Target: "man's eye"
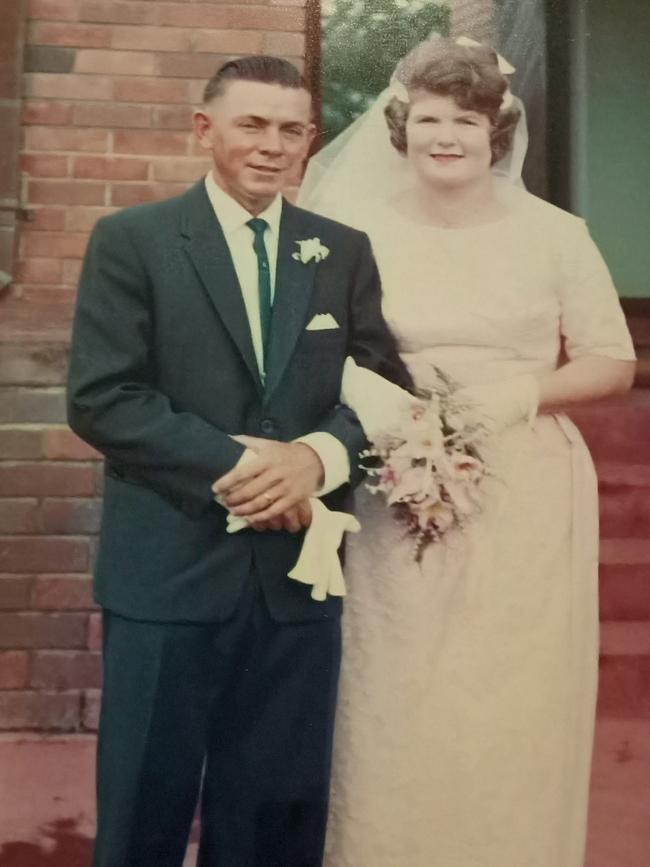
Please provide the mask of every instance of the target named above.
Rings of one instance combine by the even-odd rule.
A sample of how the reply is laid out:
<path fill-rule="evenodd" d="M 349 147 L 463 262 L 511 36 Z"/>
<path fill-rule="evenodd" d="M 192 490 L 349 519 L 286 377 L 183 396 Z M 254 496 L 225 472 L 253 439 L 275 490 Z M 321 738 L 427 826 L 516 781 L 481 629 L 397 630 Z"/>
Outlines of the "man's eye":
<path fill-rule="evenodd" d="M 460 123 L 465 124 L 463 125 L 477 126 L 477 121 L 474 120 L 469 118 L 465 118 L 460 120 Z"/>

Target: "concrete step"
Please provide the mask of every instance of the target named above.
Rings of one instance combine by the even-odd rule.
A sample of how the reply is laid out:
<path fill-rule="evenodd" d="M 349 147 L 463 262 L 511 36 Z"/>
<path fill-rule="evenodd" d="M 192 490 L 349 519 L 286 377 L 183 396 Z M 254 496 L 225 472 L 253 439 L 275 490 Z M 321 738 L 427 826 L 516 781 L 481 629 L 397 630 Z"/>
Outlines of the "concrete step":
<path fill-rule="evenodd" d="M 617 462 L 627 465 L 650 464 L 650 389 L 636 388 L 623 396 L 572 409 L 570 415 L 581 431 L 597 464 L 601 462 Z"/>
<path fill-rule="evenodd" d="M 604 718 L 643 719 L 650 720 L 650 621 L 632 621 L 630 622 L 609 622 L 601 623 L 601 635 L 598 716 Z"/>
<path fill-rule="evenodd" d="M 601 621 L 615 621 L 619 622 L 636 621 L 650 621 L 650 564 L 639 564 L 601 563 L 599 573 L 600 613 Z"/>

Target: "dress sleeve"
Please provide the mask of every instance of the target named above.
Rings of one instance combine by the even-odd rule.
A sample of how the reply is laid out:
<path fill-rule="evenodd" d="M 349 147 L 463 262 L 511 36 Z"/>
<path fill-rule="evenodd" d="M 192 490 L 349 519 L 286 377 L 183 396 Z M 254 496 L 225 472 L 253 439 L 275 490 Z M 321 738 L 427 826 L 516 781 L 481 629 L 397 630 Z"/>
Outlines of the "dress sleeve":
<path fill-rule="evenodd" d="M 561 256 L 563 264 L 560 287 L 561 329 L 568 358 L 573 359 L 586 355 L 598 355 L 624 360 L 635 360 L 635 354 L 632 341 L 611 275 L 583 220 L 574 218 L 563 227 L 561 244 L 563 249 Z"/>

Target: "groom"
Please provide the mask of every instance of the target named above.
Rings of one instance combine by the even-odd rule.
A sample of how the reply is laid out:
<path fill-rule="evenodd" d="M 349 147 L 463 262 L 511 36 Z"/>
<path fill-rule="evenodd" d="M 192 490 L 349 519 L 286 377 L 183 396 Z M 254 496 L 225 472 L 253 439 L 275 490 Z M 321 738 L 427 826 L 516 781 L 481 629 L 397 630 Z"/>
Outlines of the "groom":
<path fill-rule="evenodd" d="M 286 577 L 298 558 L 309 515 L 308 497 L 329 494 L 325 502 L 340 508 L 350 481 L 357 481 L 357 455 L 365 440 L 354 414 L 337 401 L 345 356 L 405 385 L 409 380 L 380 311 L 380 284 L 367 236 L 289 205 L 279 194 L 305 157 L 313 134 L 309 93 L 293 65 L 273 57 L 248 57 L 226 63 L 207 84 L 203 106 L 193 117 L 199 144 L 213 156 L 213 171 L 179 198 L 125 210 L 100 220 L 91 237 L 80 282 L 69 377 L 70 426 L 107 457 L 104 514 L 95 577 L 95 595 L 104 612 L 104 689 L 98 745 L 98 826 L 93 867 L 181 867 L 203 774 L 200 867 L 318 867 L 322 858 L 333 719 L 340 650 L 340 600 L 312 601 L 307 587 Z M 227 507 L 250 520 L 250 529 L 227 534 Z"/>

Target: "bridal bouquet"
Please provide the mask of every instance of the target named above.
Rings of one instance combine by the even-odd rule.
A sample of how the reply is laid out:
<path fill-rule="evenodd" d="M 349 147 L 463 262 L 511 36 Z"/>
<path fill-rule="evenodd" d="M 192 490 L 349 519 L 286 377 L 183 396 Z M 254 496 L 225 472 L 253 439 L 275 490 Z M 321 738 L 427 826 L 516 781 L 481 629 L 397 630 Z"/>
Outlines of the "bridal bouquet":
<path fill-rule="evenodd" d="M 455 527 L 461 527 L 479 511 L 481 499 L 480 484 L 489 471 L 480 454 L 480 448 L 488 434 L 485 426 L 454 393 L 453 383 L 439 370 L 432 368 L 434 381 L 426 392 L 420 392 L 416 398 L 352 362 L 344 374 L 344 401 L 355 410 L 368 436 L 370 447 L 361 454 L 362 465 L 369 478 L 366 484 L 370 491 L 383 497 L 414 542 L 413 557 L 419 563 L 426 547 Z"/>

